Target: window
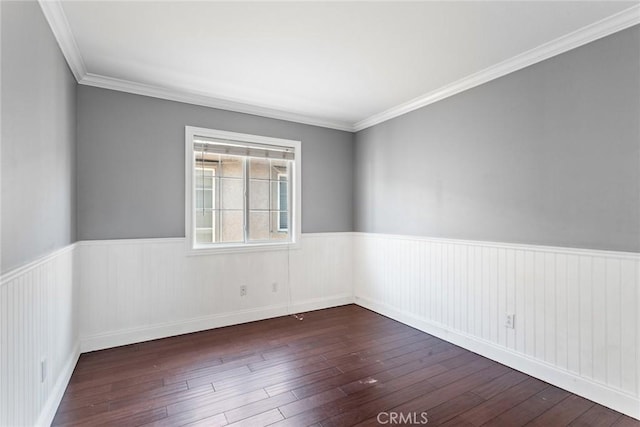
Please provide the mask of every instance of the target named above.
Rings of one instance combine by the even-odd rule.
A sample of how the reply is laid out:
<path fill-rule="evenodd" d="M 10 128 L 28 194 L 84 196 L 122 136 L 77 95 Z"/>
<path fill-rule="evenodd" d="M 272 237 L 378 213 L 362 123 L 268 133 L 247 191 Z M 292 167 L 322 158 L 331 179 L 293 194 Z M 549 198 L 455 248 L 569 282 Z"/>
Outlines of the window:
<path fill-rule="evenodd" d="M 278 221 L 278 231 L 283 232 L 288 231 L 288 217 L 287 213 L 288 195 L 287 181 L 288 175 L 280 173 L 278 175 L 277 198 L 277 202 L 279 206 Z"/>
<path fill-rule="evenodd" d="M 186 127 L 186 236 L 190 250 L 227 250 L 231 248 L 277 248 L 295 243 L 299 240 L 300 218 L 300 142 L 280 139 L 191 127 Z"/>

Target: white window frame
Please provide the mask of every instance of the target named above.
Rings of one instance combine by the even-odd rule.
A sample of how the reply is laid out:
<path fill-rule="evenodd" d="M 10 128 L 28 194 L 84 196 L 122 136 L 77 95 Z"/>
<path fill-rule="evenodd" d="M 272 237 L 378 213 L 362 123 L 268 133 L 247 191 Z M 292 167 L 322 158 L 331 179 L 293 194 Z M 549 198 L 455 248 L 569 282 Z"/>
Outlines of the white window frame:
<path fill-rule="evenodd" d="M 208 168 L 206 169 L 212 171 L 211 179 L 212 177 L 212 186 L 211 190 L 212 196 L 212 206 L 215 213 L 216 207 L 216 201 L 218 194 L 219 189 L 216 186 L 216 168 Z M 213 236 L 214 240 L 219 230 L 216 223 L 218 220 L 218 216 L 212 213 L 212 226 Z M 194 224 L 194 231 L 197 235 L 197 220 Z M 197 181 L 194 185 L 194 191 L 193 195 L 195 196 L 195 191 L 197 191 Z M 197 209 L 194 205 L 194 213 L 197 213 Z"/>
<path fill-rule="evenodd" d="M 287 222 L 287 228 L 281 228 L 280 223 L 281 225 L 281 217 L 280 217 L 282 213 L 280 209 L 281 187 L 281 182 L 280 177 L 288 177 L 288 174 L 278 173 L 277 176 L 277 193 L 276 198 L 278 205 L 277 227 L 277 231 L 280 232 L 289 231 L 289 225 Z M 287 194 L 287 209 L 289 209 L 289 204 L 290 199 L 289 194 Z M 286 182 L 288 183 L 288 179 Z"/>
<path fill-rule="evenodd" d="M 191 255 L 200 255 L 224 253 L 278 250 L 285 250 L 299 247 L 301 236 L 301 166 L 302 160 L 301 141 L 283 139 L 190 126 L 185 126 L 185 236 L 187 253 Z M 195 153 L 193 149 L 193 141 L 196 136 L 218 139 L 237 141 L 241 144 L 249 146 L 253 144 L 293 148 L 295 152 L 295 158 L 290 172 L 289 183 L 289 205 L 291 210 L 290 217 L 289 232 L 290 240 L 285 242 L 229 243 L 195 244 L 195 216 L 196 210 L 194 205 L 195 193 L 194 177 L 195 171 L 194 167 Z"/>

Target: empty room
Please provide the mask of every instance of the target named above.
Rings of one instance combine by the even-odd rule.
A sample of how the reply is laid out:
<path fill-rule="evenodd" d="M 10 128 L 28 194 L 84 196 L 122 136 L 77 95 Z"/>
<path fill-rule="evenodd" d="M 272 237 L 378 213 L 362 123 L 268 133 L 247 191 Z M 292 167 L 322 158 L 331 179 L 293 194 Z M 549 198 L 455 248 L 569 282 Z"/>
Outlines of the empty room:
<path fill-rule="evenodd" d="M 0 426 L 437 426 L 591 426 L 640 427 L 640 3 L 636 1 L 322 1 L 0 0 Z"/>

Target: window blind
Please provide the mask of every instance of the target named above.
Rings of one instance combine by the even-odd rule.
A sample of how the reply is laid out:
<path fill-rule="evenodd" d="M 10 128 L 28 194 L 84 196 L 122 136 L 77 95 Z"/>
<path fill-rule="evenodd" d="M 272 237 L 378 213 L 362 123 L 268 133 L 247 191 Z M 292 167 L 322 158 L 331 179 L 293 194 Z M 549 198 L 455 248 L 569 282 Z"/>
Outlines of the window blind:
<path fill-rule="evenodd" d="M 295 152 L 294 148 L 263 144 L 242 142 L 238 141 L 209 138 L 196 136 L 193 141 L 193 147 L 194 151 L 199 152 L 252 157 L 261 158 L 295 160 Z"/>

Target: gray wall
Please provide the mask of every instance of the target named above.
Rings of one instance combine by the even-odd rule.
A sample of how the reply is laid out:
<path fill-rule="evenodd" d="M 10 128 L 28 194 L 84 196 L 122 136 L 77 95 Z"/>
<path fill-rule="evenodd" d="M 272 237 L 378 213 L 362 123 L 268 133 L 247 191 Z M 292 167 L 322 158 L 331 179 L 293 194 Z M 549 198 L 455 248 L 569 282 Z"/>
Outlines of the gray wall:
<path fill-rule="evenodd" d="M 352 133 L 333 130 L 244 114 L 191 105 L 80 85 L 78 91 L 78 211 L 78 238 L 82 240 L 97 239 L 170 237 L 184 236 L 184 127 L 187 125 L 297 140 L 302 140 L 302 232 L 353 231 L 353 182 L 354 146 Z"/>
<path fill-rule="evenodd" d="M 362 231 L 640 251 L 640 29 L 632 28 L 356 134 L 355 152 L 351 133 L 82 86 L 77 88 L 37 2 L 2 2 L 2 272 L 75 241 L 76 219 L 78 239 L 94 239 L 184 236 L 184 125 L 190 125 L 303 140 L 303 232 Z M 78 106 L 77 157 L 76 161 L 76 89 Z"/>
<path fill-rule="evenodd" d="M 1 6 L 2 120 L 1 206 L 2 228 L 2 250 L 1 269 L 3 273 L 75 241 L 75 165 L 76 83 L 37 2 L 2 2 Z"/>
<path fill-rule="evenodd" d="M 421 109 L 357 133 L 356 138 L 355 231 L 387 233 L 633 251 L 640 251 L 640 32 L 636 26 Z"/>

